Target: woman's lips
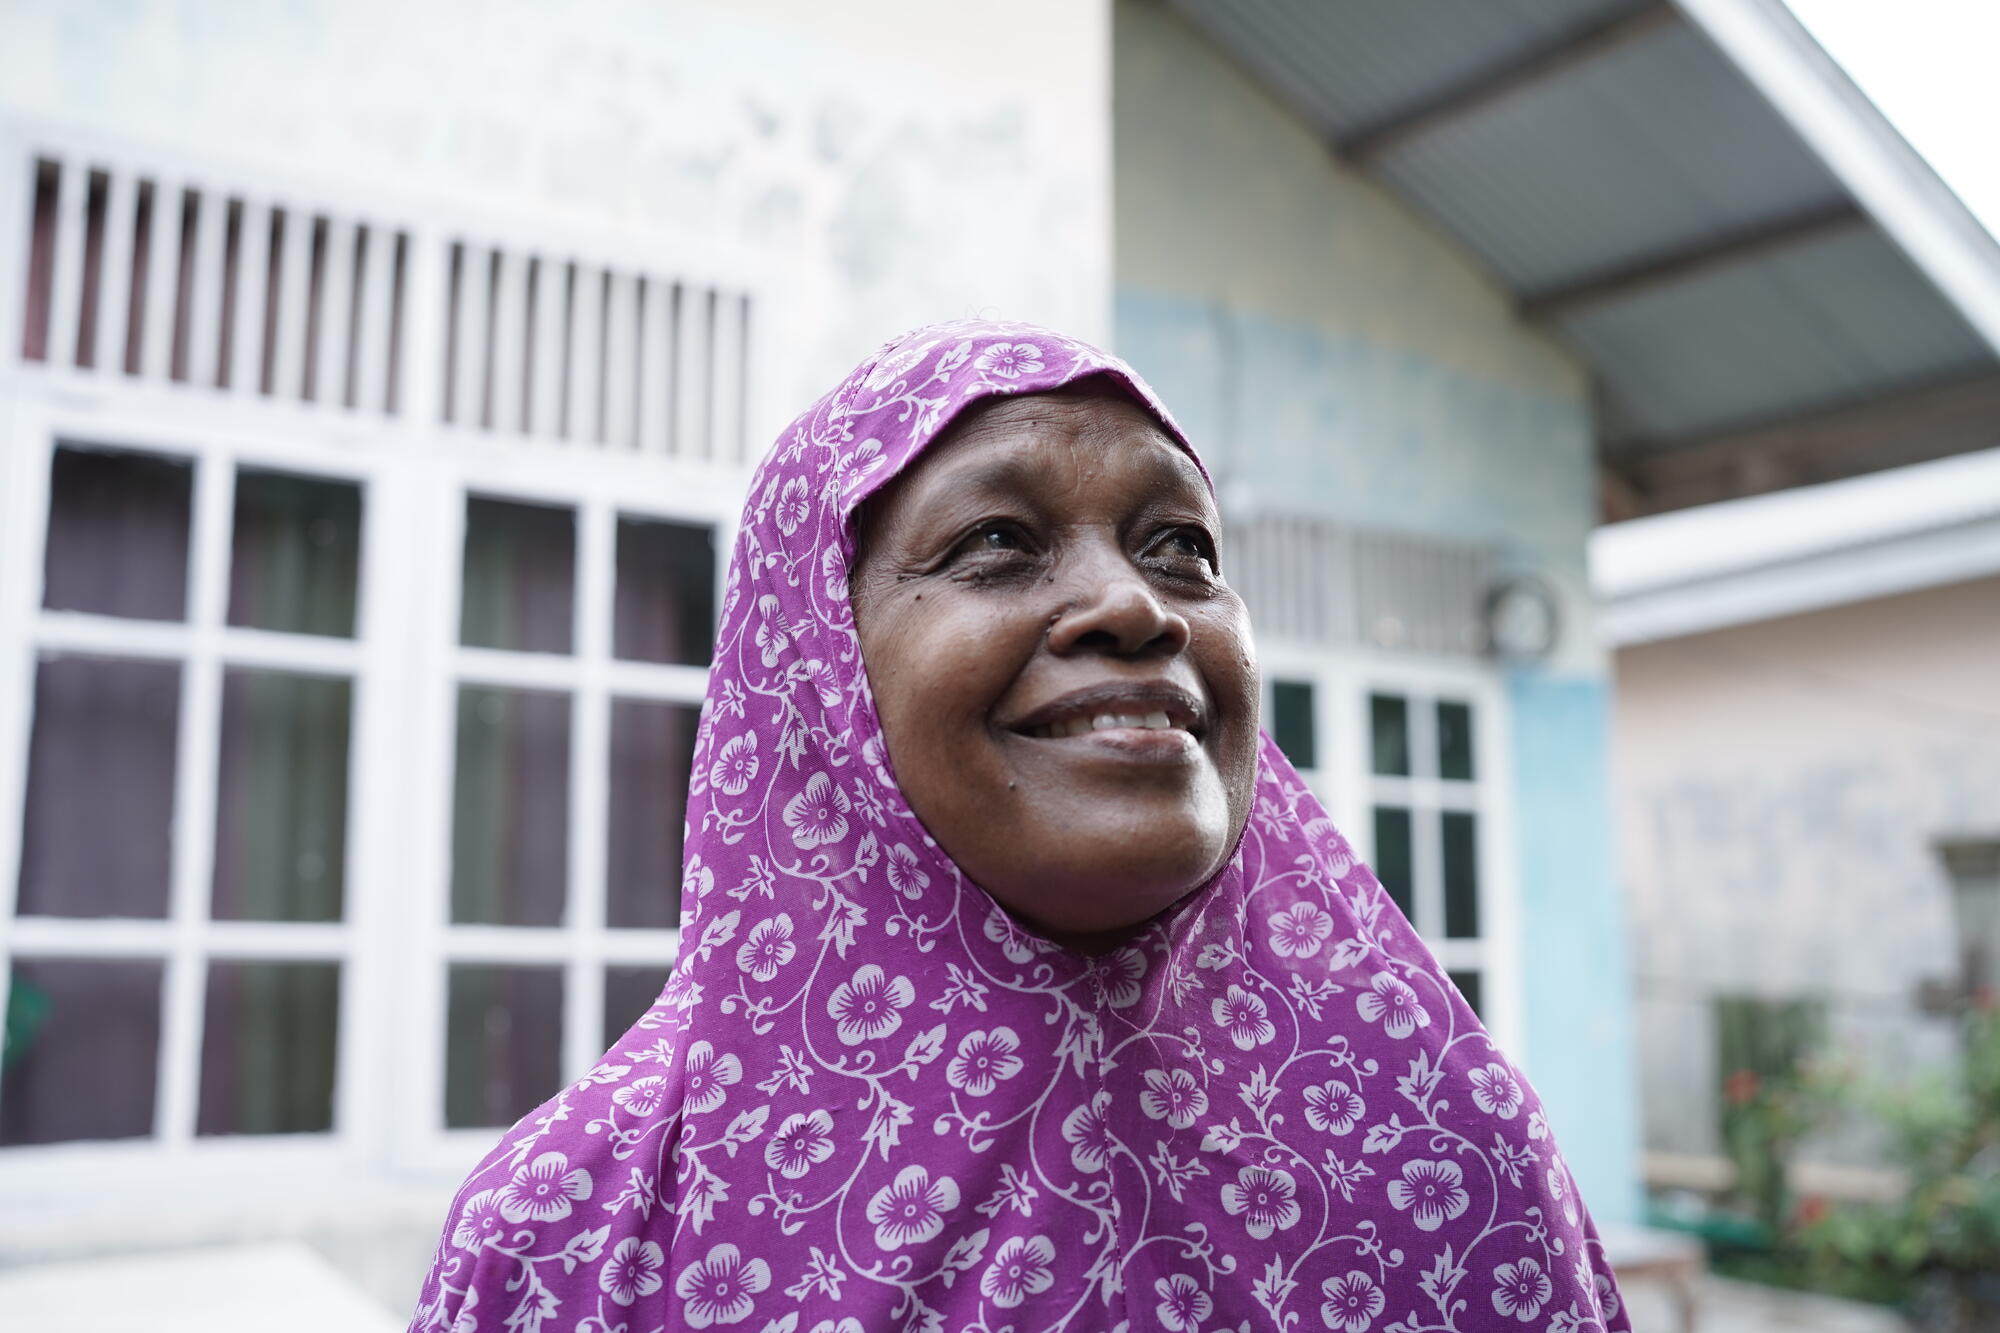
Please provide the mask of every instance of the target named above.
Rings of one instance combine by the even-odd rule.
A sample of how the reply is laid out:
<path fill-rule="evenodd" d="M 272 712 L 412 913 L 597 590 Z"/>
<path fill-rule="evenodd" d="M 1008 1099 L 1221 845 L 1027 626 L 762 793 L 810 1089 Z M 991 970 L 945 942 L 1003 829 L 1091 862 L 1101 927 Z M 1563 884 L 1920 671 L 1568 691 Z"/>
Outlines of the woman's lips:
<path fill-rule="evenodd" d="M 1026 732 L 1012 733 L 1018 738 L 1078 758 L 1093 757 L 1160 762 L 1173 762 L 1193 757 L 1199 750 L 1199 742 L 1190 731 L 1165 721 L 1162 713 L 1149 716 L 1103 714 L 1088 720 L 1080 731 L 1060 723 Z"/>

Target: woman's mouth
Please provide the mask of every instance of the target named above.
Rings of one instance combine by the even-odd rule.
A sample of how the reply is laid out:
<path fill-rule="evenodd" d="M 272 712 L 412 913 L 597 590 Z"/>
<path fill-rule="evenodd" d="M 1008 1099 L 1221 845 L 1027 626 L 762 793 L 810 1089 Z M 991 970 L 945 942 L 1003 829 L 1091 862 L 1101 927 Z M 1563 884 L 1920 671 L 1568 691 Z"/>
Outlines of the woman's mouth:
<path fill-rule="evenodd" d="M 1061 739 L 1114 730 L 1175 731 L 1191 735 L 1189 727 L 1174 722 L 1164 710 L 1154 710 L 1143 714 L 1107 712 L 1067 719 L 1027 729 L 1024 734 L 1036 739 Z"/>

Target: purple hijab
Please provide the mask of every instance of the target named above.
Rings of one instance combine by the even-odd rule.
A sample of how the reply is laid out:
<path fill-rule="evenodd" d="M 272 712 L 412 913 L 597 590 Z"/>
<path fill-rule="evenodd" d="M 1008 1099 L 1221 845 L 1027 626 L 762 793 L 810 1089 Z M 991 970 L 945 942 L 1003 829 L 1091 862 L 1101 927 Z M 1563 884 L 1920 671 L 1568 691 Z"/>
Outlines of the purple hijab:
<path fill-rule="evenodd" d="M 1306 1330 L 1626 1330 L 1613 1277 L 1536 1098 L 1267 735 L 1246 832 L 1225 870 L 1110 955 L 1084 956 L 1037 938 L 964 877 L 910 811 L 889 768 L 847 598 L 855 506 L 907 467 L 969 403 L 1109 372 L 1186 443 L 1148 387 L 1115 357 L 1039 327 L 970 322 L 928 326 L 889 343 L 783 432 L 753 481 L 729 570 L 687 810 L 684 944 L 665 992 L 592 1070 L 507 1131 L 456 1198 L 411 1328 L 424 1333 L 633 1333 L 718 1327 L 757 1333 Z"/>

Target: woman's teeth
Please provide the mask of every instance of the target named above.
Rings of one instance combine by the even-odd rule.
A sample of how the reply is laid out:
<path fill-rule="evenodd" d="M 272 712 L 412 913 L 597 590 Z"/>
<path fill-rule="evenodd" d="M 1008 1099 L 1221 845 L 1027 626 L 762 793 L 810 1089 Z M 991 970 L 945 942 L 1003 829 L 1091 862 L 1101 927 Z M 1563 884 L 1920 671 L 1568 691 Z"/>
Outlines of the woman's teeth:
<path fill-rule="evenodd" d="M 1118 728 L 1157 730 L 1175 729 L 1175 725 L 1164 711 L 1158 710 L 1143 714 L 1121 714 L 1103 713 L 1090 717 L 1058 722 L 1034 729 L 1030 734 L 1038 738 L 1052 739 L 1082 735 L 1091 731 Z"/>

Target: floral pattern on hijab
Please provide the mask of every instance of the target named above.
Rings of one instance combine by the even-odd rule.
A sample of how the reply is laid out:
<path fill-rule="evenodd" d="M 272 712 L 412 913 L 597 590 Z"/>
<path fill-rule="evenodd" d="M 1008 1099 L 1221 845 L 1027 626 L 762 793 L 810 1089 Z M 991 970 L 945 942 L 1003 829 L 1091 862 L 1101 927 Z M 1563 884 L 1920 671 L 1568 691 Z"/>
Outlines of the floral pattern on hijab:
<path fill-rule="evenodd" d="M 962 322 L 923 328 L 889 343 L 785 431 L 755 475 L 729 568 L 687 807 L 682 953 L 659 1000 L 590 1071 L 507 1131 L 455 1200 L 411 1328 L 419 1333 L 624 1333 L 720 1328 L 772 1333 L 1301 1330 L 1625 1330 L 1611 1272 L 1536 1098 L 1268 736 L 1246 831 L 1224 871 L 1109 955 L 1085 956 L 1038 938 L 964 877 L 909 810 L 890 768 L 847 600 L 855 506 L 912 462 L 970 402 L 1110 374 L 1187 444 L 1149 389 L 1120 361 L 1075 340 L 1033 326 Z"/>

